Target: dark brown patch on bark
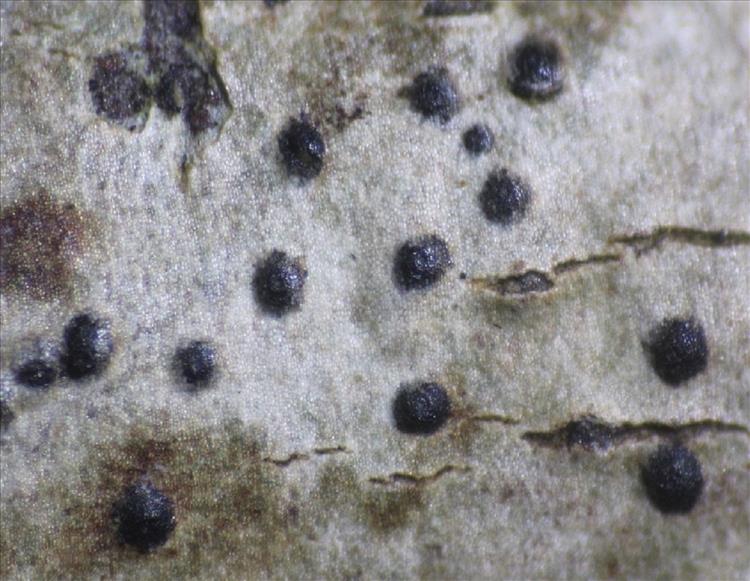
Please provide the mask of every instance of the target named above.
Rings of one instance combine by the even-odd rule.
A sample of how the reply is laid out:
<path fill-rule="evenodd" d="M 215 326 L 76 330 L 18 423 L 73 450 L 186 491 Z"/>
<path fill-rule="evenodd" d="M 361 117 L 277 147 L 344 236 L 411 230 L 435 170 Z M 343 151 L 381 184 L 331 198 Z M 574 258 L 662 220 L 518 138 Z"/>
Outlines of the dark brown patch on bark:
<path fill-rule="evenodd" d="M 4 291 L 14 291 L 42 301 L 70 295 L 72 291 L 75 266 L 91 237 L 87 217 L 71 203 L 62 204 L 51 198 L 45 191 L 19 201 L 0 214 L 0 287 Z"/>

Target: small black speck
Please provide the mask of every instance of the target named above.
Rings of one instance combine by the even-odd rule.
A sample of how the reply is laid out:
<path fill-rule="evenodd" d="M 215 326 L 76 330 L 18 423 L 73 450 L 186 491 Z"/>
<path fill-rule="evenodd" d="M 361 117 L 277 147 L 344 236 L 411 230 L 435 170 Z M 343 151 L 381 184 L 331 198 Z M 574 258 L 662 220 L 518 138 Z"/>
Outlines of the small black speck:
<path fill-rule="evenodd" d="M 278 138 L 279 149 L 285 166 L 289 174 L 305 179 L 311 179 L 317 177 L 322 170 L 326 148 L 322 137 L 318 130 L 307 120 L 303 119 L 291 119 L 286 127 L 280 134 Z"/>
<path fill-rule="evenodd" d="M 480 204 L 485 216 L 489 221 L 505 225 L 509 225 L 518 221 L 524 216 L 531 201 L 531 192 L 527 185 L 517 176 L 504 169 L 493 171 L 488 177 L 480 194 Z"/>
<path fill-rule="evenodd" d="M 176 359 L 181 375 L 188 384 L 195 385 L 203 385 L 209 382 L 214 374 L 217 356 L 215 348 L 207 341 L 191 341 L 187 346 L 178 349 L 176 355 Z"/>
<path fill-rule="evenodd" d="M 175 528 L 176 522 L 173 503 L 164 493 L 147 482 L 140 482 L 127 489 L 114 509 L 114 518 L 117 525 L 119 538 L 124 543 L 134 547 L 142 552 L 152 551 L 165 543 Z"/>
<path fill-rule="evenodd" d="M 419 113 L 424 117 L 439 120 L 442 124 L 447 122 L 460 110 L 460 101 L 458 93 L 445 68 L 434 68 L 417 75 L 408 91 L 410 102 L 412 109 Z"/>
<path fill-rule="evenodd" d="M 460 272 L 462 273 L 459 273 L 459 279 L 462 280 L 466 280 L 467 276 L 468 275 L 464 272 Z"/>
<path fill-rule="evenodd" d="M 98 374 L 104 370 L 109 363 L 114 347 L 114 343 L 109 322 L 103 319 L 96 318 L 89 314 L 80 314 L 71 319 L 64 331 L 63 340 L 64 352 L 62 358 L 63 367 L 68 376 L 73 379 L 80 379 Z"/>
<path fill-rule="evenodd" d="M 304 286 L 308 273 L 298 260 L 289 258 L 286 253 L 274 249 L 267 258 L 260 263 L 255 272 L 253 282 L 256 299 L 263 310 L 271 314 L 282 315 L 299 308 L 303 302 L 304 296 Z"/>
<path fill-rule="evenodd" d="M 464 132 L 463 137 L 463 142 L 464 146 L 468 152 L 476 156 L 489 152 L 492 148 L 494 144 L 494 136 L 491 130 L 487 125 L 481 124 L 475 124 Z"/>
<path fill-rule="evenodd" d="M 517 275 L 513 275 L 495 280 L 493 285 L 495 291 L 503 295 L 522 295 L 532 293 L 541 293 L 546 292 L 554 288 L 554 282 L 546 273 L 538 271 L 533 270 Z"/>
<path fill-rule="evenodd" d="M 436 235 L 429 235 L 403 243 L 397 251 L 394 264 L 394 275 L 398 286 L 405 290 L 410 290 L 426 288 L 438 282 L 452 264 L 449 248 L 445 241 Z"/>
<path fill-rule="evenodd" d="M 592 416 L 585 416 L 581 418 L 570 422 L 565 427 L 564 432 L 567 446 L 571 448 L 577 446 L 590 450 L 594 449 L 605 450 L 611 446 L 616 435 L 615 431 L 611 426 Z"/>
<path fill-rule="evenodd" d="M 652 333 L 649 347 L 652 365 L 656 373 L 665 383 L 675 386 L 692 378 L 706 368 L 709 352 L 703 327 L 695 319 L 666 319 L 660 323 Z"/>
<path fill-rule="evenodd" d="M 450 400 L 446 391 L 439 383 L 422 383 L 421 384 L 401 387 L 393 403 L 393 414 L 398 430 L 405 433 L 429 435 L 435 432 L 444 425 L 450 415 L 451 409 Z"/>
<path fill-rule="evenodd" d="M 679 445 L 660 446 L 649 458 L 642 470 L 642 481 L 648 496 L 654 506 L 662 512 L 669 514 L 690 512 L 701 496 L 704 484 L 700 462 L 691 451 Z"/>
<path fill-rule="evenodd" d="M 527 37 L 513 51 L 510 57 L 509 70 L 509 83 L 512 93 L 521 98 L 526 99 L 546 100 L 562 92 L 564 77 L 560 49 L 554 41 L 533 37 Z"/>
<path fill-rule="evenodd" d="M 52 361 L 48 361 L 42 358 L 35 358 L 27 361 L 20 365 L 16 370 L 16 379 L 20 384 L 30 388 L 48 388 L 57 378 L 58 372 L 57 367 Z"/>
<path fill-rule="evenodd" d="M 123 122 L 142 112 L 149 106 L 151 95 L 150 87 L 144 78 L 137 72 L 129 68 L 124 55 L 117 53 L 112 53 L 96 58 L 94 65 L 93 73 L 88 85 L 96 113 L 116 122 Z"/>
<path fill-rule="evenodd" d="M 289 2 L 289 0 L 263 0 L 265 5 L 270 8 L 274 9 L 277 5 L 282 4 Z"/>

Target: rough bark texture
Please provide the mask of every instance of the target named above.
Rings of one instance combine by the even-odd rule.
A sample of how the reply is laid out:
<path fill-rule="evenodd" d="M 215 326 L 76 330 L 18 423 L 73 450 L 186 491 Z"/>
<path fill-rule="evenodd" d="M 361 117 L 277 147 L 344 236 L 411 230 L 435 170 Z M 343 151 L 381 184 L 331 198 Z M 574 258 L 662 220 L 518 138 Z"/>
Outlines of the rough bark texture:
<path fill-rule="evenodd" d="M 0 575 L 7 578 L 109 577 L 166 578 L 680 578 L 746 579 L 750 570 L 750 192 L 748 4 L 571 3 L 425 7 L 425 3 L 203 2 L 198 23 L 191 11 L 148 26 L 141 2 L 2 2 L 1 21 L 0 177 L 2 209 Z M 18 385 L 13 370 L 41 341 L 59 340 L 70 317 L 85 311 L 110 320 L 115 351 L 105 371 L 82 382 L 63 378 L 45 390 Z M 675 440 L 690 448 L 701 463 L 706 489 L 690 514 L 664 515 L 648 501 L 640 469 L 658 445 Z M 695 317 L 704 327 L 710 354 L 706 370 L 676 389 L 661 382 L 644 347 L 653 328 L 667 317 Z M 165 544 L 146 554 L 119 544 L 112 512 L 123 492 L 141 479 L 151 482 L 174 502 L 175 529 Z M 564 88 L 555 98 L 530 104 L 509 91 L 507 56 L 528 33 L 554 39 L 564 55 Z M 254 301 L 253 268 L 275 248 L 301 261 L 308 274 L 300 309 L 272 317 Z M 439 381 L 452 397 L 452 417 L 431 436 L 404 435 L 395 429 L 390 407 L 400 384 Z M 434 287 L 406 293 L 393 283 L 393 258 L 402 241 L 434 234 L 447 241 L 453 265 Z M 278 149 L 279 134 L 292 118 L 309 119 L 326 141 L 322 170 L 310 180 L 290 177 Z M 486 220 L 478 199 L 488 174 L 503 167 L 524 179 L 533 197 L 521 220 L 506 226 Z M 404 95 L 418 73 L 445 67 L 459 95 L 460 109 L 446 122 L 423 119 Z M 210 340 L 216 349 L 216 369 L 208 387 L 188 390 L 173 369 L 175 350 L 190 340 Z M 462 132 L 475 123 L 487 124 L 496 137 L 492 151 L 478 158 L 463 149 Z M 91 98 L 93 89 L 120 87 L 124 95 Z"/>

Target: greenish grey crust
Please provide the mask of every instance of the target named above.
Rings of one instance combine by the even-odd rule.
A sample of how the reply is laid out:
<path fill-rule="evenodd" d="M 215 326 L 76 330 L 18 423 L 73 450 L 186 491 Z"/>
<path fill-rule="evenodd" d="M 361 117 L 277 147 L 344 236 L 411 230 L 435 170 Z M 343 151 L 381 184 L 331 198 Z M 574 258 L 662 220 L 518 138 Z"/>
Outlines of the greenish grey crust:
<path fill-rule="evenodd" d="M 216 134 L 191 136 L 184 123 L 153 108 L 141 132 L 132 133 L 95 115 L 87 86 L 95 56 L 140 42 L 143 26 L 141 2 L 11 2 L 0 4 L 0 199 L 3 211 L 44 191 L 58 204 L 73 204 L 87 234 L 66 267 L 65 292 L 42 294 L 2 286 L 0 339 L 0 577 L 14 579 L 63 578 L 574 578 L 745 579 L 750 573 L 750 229 L 750 150 L 748 144 L 748 6 L 743 3 L 499 3 L 490 13 L 424 19 L 422 3 L 289 2 L 268 10 L 262 2 L 202 2 L 203 28 L 233 108 Z M 104 375 L 83 384 L 63 379 L 41 394 L 16 386 L 11 371 L 17 356 L 33 338 L 58 339 L 71 316 L 87 309 L 111 320 L 116 350 Z M 676 436 L 698 456 L 706 482 L 704 494 L 690 515 L 664 516 L 650 505 L 639 479 L 640 467 L 654 447 Z M 118 544 L 110 509 L 125 487 L 144 475 L 174 500 L 177 528 L 167 544 L 147 556 Z M 697 316 L 707 332 L 709 368 L 677 390 L 664 385 L 650 368 L 642 341 L 664 316 Z M 518 41 L 532 31 L 557 40 L 566 60 L 565 89 L 551 102 L 526 104 L 507 90 L 506 57 Z M 252 266 L 274 247 L 304 258 L 308 274 L 303 309 L 281 320 L 264 316 L 251 297 Z M 449 245 L 455 266 L 434 289 L 405 296 L 392 283 L 392 260 L 399 242 L 436 231 Z M 389 412 L 399 384 L 435 380 L 448 389 L 455 412 L 445 427 L 429 438 L 399 434 Z M 327 155 L 321 176 L 304 185 L 289 179 L 278 157 L 277 137 L 288 118 L 308 113 L 325 137 Z M 477 200 L 488 173 L 505 166 L 526 178 L 535 194 L 526 218 L 508 229 L 487 223 Z M 423 121 L 398 93 L 429 66 L 446 66 L 461 96 L 462 110 L 445 126 Z M 176 384 L 171 366 L 175 346 L 196 336 L 210 339 L 218 351 L 218 377 L 210 388 L 191 394 Z M 629 433 L 603 452 L 566 447 L 555 430 L 584 415 L 593 415 Z M 497 138 L 492 152 L 471 159 L 461 144 L 462 131 L 476 122 L 488 123 Z M 549 284 L 524 286 L 524 273 L 543 273 Z"/>

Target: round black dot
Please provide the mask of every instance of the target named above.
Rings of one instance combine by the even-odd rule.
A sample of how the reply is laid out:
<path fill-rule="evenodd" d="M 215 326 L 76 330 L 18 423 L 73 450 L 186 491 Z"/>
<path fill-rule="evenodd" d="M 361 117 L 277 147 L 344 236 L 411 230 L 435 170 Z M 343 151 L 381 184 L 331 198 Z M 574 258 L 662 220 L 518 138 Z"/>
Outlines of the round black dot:
<path fill-rule="evenodd" d="M 463 142 L 464 146 L 468 152 L 476 156 L 489 152 L 492 148 L 494 144 L 494 135 L 488 126 L 483 124 L 475 124 L 464 132 L 463 137 Z"/>
<path fill-rule="evenodd" d="M 480 194 L 480 204 L 485 216 L 489 221 L 505 225 L 509 225 L 519 220 L 524 216 L 531 201 L 531 191 L 521 178 L 504 169 L 492 172 L 488 177 Z"/>
<path fill-rule="evenodd" d="M 57 367 L 54 362 L 46 360 L 42 358 L 33 358 L 21 364 L 16 370 L 15 376 L 17 381 L 24 386 L 31 388 L 47 388 L 56 380 L 58 373 Z"/>
<path fill-rule="evenodd" d="M 652 333 L 651 341 L 649 345 L 652 365 L 658 376 L 666 383 L 675 386 L 690 379 L 705 369 L 707 365 L 709 352 L 704 331 L 701 325 L 693 319 L 666 319 L 660 323 Z"/>
<path fill-rule="evenodd" d="M 443 123 L 448 122 L 460 109 L 460 100 L 456 89 L 448 74 L 447 70 L 443 68 L 436 68 L 421 73 L 416 76 L 408 92 L 412 108 L 426 118 L 436 119 Z"/>
<path fill-rule="evenodd" d="M 652 503 L 656 508 L 665 513 L 687 513 L 694 507 L 701 495 L 704 485 L 700 462 L 691 451 L 679 445 L 660 446 L 649 458 L 642 470 L 642 480 L 647 494 Z"/>
<path fill-rule="evenodd" d="M 406 290 L 410 290 L 426 288 L 438 282 L 453 263 L 446 242 L 436 235 L 429 235 L 414 240 L 408 241 L 401 245 L 396 254 L 394 266 L 394 274 L 397 285 Z"/>
<path fill-rule="evenodd" d="M 176 361 L 180 372 L 185 381 L 189 384 L 198 386 L 208 383 L 214 375 L 216 364 L 217 356 L 215 348 L 209 343 L 205 341 L 193 341 L 184 347 L 178 349 L 176 355 Z"/>
<path fill-rule="evenodd" d="M 288 125 L 280 134 L 278 140 L 279 149 L 285 166 L 289 174 L 305 179 L 312 179 L 319 175 L 322 169 L 326 150 L 325 144 L 320 133 L 310 122 L 304 119 L 291 119 Z"/>
<path fill-rule="evenodd" d="M 71 319 L 64 331 L 63 340 L 63 347 L 64 351 L 62 359 L 63 367 L 68 376 L 73 379 L 79 379 L 97 374 L 104 370 L 108 364 L 114 349 L 114 343 L 109 322 L 103 319 L 96 318 L 89 314 L 80 314 Z"/>
<path fill-rule="evenodd" d="M 144 111 L 150 103 L 151 91 L 147 82 L 140 74 L 128 67 L 126 57 L 118 52 L 98 57 L 95 62 L 92 77 L 89 81 L 89 88 L 96 113 L 116 122 L 123 122 Z"/>
<path fill-rule="evenodd" d="M 393 414 L 397 429 L 402 432 L 412 434 L 432 434 L 445 424 L 450 415 L 451 409 L 450 400 L 446 391 L 439 383 L 422 383 L 417 385 L 403 386 L 399 391 L 393 403 Z"/>
<path fill-rule="evenodd" d="M 299 308 L 303 302 L 304 296 L 304 286 L 308 273 L 298 260 L 290 259 L 285 252 L 275 250 L 259 264 L 254 274 L 253 283 L 256 299 L 263 309 L 271 314 L 280 315 Z"/>
<path fill-rule="evenodd" d="M 509 83 L 511 91 L 520 98 L 541 100 L 548 99 L 558 94 L 562 90 L 564 77 L 562 63 L 562 57 L 558 45 L 552 41 L 531 37 L 524 40 L 515 48 L 510 57 L 509 70 Z"/>
<path fill-rule="evenodd" d="M 118 534 L 121 541 L 144 552 L 150 551 L 164 544 L 176 526 L 173 502 L 162 492 L 149 483 L 141 482 L 128 488 L 115 507 L 114 515 L 118 530 Z"/>

